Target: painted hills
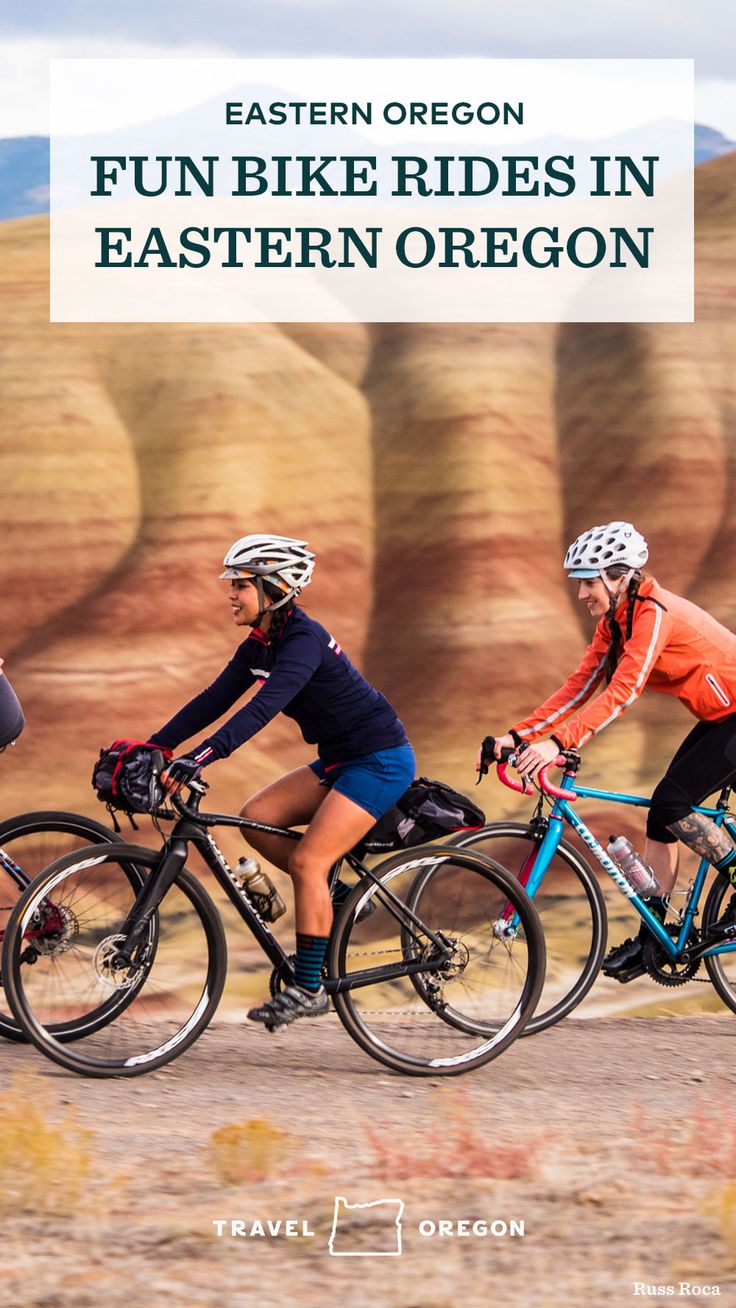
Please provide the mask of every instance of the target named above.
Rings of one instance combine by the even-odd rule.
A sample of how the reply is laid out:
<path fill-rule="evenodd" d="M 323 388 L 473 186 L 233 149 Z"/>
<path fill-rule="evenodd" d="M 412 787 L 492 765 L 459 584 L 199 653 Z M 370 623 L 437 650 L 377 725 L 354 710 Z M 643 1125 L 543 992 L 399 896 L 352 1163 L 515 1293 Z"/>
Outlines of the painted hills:
<path fill-rule="evenodd" d="M 559 566 L 568 540 L 594 521 L 633 518 L 650 540 L 653 570 L 664 585 L 682 589 L 736 629 L 733 492 L 736 468 L 736 218 L 736 154 L 727 154 L 697 168 L 697 321 L 674 325 L 76 326 L 48 324 L 48 219 L 39 216 L 0 224 L 0 388 L 0 480 L 5 492 L 6 532 L 2 556 L 3 632 L 0 651 L 28 712 L 29 730 L 2 763 L 4 813 L 30 807 L 71 806 L 95 813 L 88 778 L 99 746 L 118 735 L 144 736 L 219 671 L 237 642 L 217 574 L 226 545 L 246 531 L 266 529 L 307 537 L 319 556 L 318 572 L 304 602 L 399 709 L 416 745 L 421 770 L 469 789 L 478 739 L 486 730 L 502 729 L 556 687 L 582 651 L 589 627 Z M 692 722 L 678 705 L 649 697 L 586 751 L 586 777 L 610 783 L 650 785 Z M 311 756 L 290 722 L 280 721 L 211 774 L 213 807 L 225 807 Z M 483 796 L 489 812 L 508 810 L 508 798 L 489 782 Z"/>

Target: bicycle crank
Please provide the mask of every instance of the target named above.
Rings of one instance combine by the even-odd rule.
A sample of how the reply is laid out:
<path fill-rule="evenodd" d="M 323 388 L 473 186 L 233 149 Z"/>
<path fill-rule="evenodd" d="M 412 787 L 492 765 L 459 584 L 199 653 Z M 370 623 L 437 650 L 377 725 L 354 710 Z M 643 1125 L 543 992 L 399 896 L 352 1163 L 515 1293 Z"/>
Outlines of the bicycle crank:
<path fill-rule="evenodd" d="M 701 958 L 692 958 L 690 951 L 699 944 L 699 932 L 694 928 L 688 946 L 688 954 L 686 958 L 672 959 L 654 936 L 649 936 L 643 945 L 642 960 L 647 972 L 655 982 L 663 986 L 674 987 L 685 984 L 695 976 L 700 967 Z M 678 935 L 681 927 L 676 923 L 665 924 L 665 930 L 675 940 Z"/>

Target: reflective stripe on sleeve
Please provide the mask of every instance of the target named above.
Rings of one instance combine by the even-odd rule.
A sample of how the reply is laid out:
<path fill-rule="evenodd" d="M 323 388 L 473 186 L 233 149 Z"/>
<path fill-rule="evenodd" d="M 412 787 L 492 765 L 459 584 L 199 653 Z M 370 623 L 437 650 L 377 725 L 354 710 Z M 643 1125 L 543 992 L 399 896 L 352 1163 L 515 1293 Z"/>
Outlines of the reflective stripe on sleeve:
<path fill-rule="evenodd" d="M 605 654 L 578 693 L 572 699 L 555 711 L 543 721 L 525 730 L 515 729 L 518 735 L 522 737 L 532 734 L 536 734 L 554 722 L 563 715 L 567 713 L 578 703 L 587 697 L 587 693 L 599 678 L 604 668 L 607 654 Z"/>
<path fill-rule="evenodd" d="M 661 611 L 658 606 L 655 611 L 655 622 L 649 648 L 647 654 L 632 692 L 626 700 L 616 706 L 610 715 L 596 728 L 587 732 L 579 741 L 579 746 L 583 745 L 607 726 L 637 699 L 642 686 L 648 677 L 655 651 L 661 623 Z"/>

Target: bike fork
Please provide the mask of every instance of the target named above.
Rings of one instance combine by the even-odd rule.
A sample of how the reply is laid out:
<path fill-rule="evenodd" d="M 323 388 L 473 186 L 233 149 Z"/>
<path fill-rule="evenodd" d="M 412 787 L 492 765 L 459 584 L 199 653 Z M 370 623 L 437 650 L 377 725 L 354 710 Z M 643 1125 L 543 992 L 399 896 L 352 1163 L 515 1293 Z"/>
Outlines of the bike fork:
<path fill-rule="evenodd" d="M 182 840 L 173 840 L 168 844 L 159 864 L 150 874 L 144 883 L 121 929 L 121 933 L 124 937 L 117 950 L 117 964 L 131 964 L 134 952 L 146 934 L 150 921 L 184 865 L 187 857 L 187 843 Z"/>

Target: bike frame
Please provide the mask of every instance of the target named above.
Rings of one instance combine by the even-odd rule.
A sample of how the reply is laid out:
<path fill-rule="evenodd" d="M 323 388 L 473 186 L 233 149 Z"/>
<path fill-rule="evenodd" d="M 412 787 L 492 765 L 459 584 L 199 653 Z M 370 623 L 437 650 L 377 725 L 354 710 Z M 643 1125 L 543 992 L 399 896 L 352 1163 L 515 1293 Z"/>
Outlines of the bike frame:
<path fill-rule="evenodd" d="M 15 883 L 22 892 L 30 883 L 30 879 L 4 849 L 0 848 L 0 867 Z M 0 940 L 2 937 L 2 933 L 0 933 Z"/>
<path fill-rule="evenodd" d="M 204 792 L 196 782 L 189 793 L 195 793 L 195 802 L 188 805 L 176 797 L 173 801 L 181 814 L 163 847 L 159 863 L 147 879 L 121 929 L 125 939 L 120 948 L 120 955 L 129 962 L 139 942 L 145 938 L 149 922 L 177 875 L 184 868 L 189 843 L 195 846 L 230 902 L 286 984 L 295 982 L 292 962 L 240 884 L 214 839 L 205 828 L 209 826 L 227 826 L 300 840 L 302 832 L 227 815 L 198 813 L 199 798 Z M 340 978 L 324 978 L 323 983 L 329 994 L 339 993 L 417 973 L 438 971 L 451 954 L 442 938 L 430 930 L 354 853 L 348 853 L 333 865 L 329 874 L 329 887 L 333 886 L 343 862 L 347 862 L 361 880 L 379 886 L 380 900 L 402 927 L 419 932 L 436 947 L 432 957 L 361 970 Z M 419 858 L 412 864 L 418 868 L 443 856 L 439 852 L 437 858 Z"/>
<path fill-rule="evenodd" d="M 0 848 L 0 869 L 6 873 L 12 882 L 16 885 L 17 889 L 21 892 L 30 884 L 30 879 L 4 849 Z M 5 928 L 0 928 L 0 948 L 5 938 Z M 12 909 L 12 905 L 0 906 L 4 908 L 8 911 Z M 35 934 L 41 934 L 37 932 Z"/>
<path fill-rule="evenodd" d="M 34 823 L 41 823 L 38 827 L 33 827 L 30 834 L 42 834 L 44 830 L 54 830 L 54 823 L 57 819 L 64 821 L 70 818 L 73 823 L 87 824 L 87 835 L 91 826 L 96 828 L 98 833 L 98 841 L 101 841 L 103 829 L 92 820 L 87 819 L 82 815 L 61 812 L 46 814 L 19 815 L 0 824 L 0 872 L 5 874 L 20 894 L 31 884 L 33 877 L 29 875 L 3 846 L 2 839 L 8 835 L 8 826 L 15 829 L 12 834 L 17 835 L 17 823 L 24 823 L 30 816 Z M 15 904 L 1 904 L 0 911 L 11 912 Z M 5 929 L 0 927 L 0 948 L 4 942 Z M 48 927 L 43 929 L 28 935 L 44 935 Z M 112 834 L 108 833 L 106 839 L 111 840 Z"/>
<path fill-rule="evenodd" d="M 671 960 L 678 960 L 686 948 L 707 874 L 712 866 L 705 858 L 701 860 L 683 912 L 681 928 L 676 939 L 672 938 L 627 880 L 600 843 L 573 808 L 569 800 L 557 796 L 547 818 L 547 828 L 538 846 L 530 853 L 519 880 L 533 900 L 560 844 L 565 821 L 578 834 L 614 883 L 621 894 L 627 898 Z M 571 798 L 589 798 L 644 808 L 651 807 L 651 799 L 624 793 L 601 790 L 576 784 L 575 770 L 565 770 L 559 789 L 571 792 Z M 727 809 L 730 787 L 723 788 L 716 807 L 698 806 L 693 810 L 712 818 L 717 825 L 723 825 L 736 844 L 736 824 Z M 701 958 L 716 954 L 736 952 L 736 940 L 717 944 L 697 955 Z M 517 920 L 510 905 L 506 912 L 513 917 L 512 925 L 516 928 Z"/>

